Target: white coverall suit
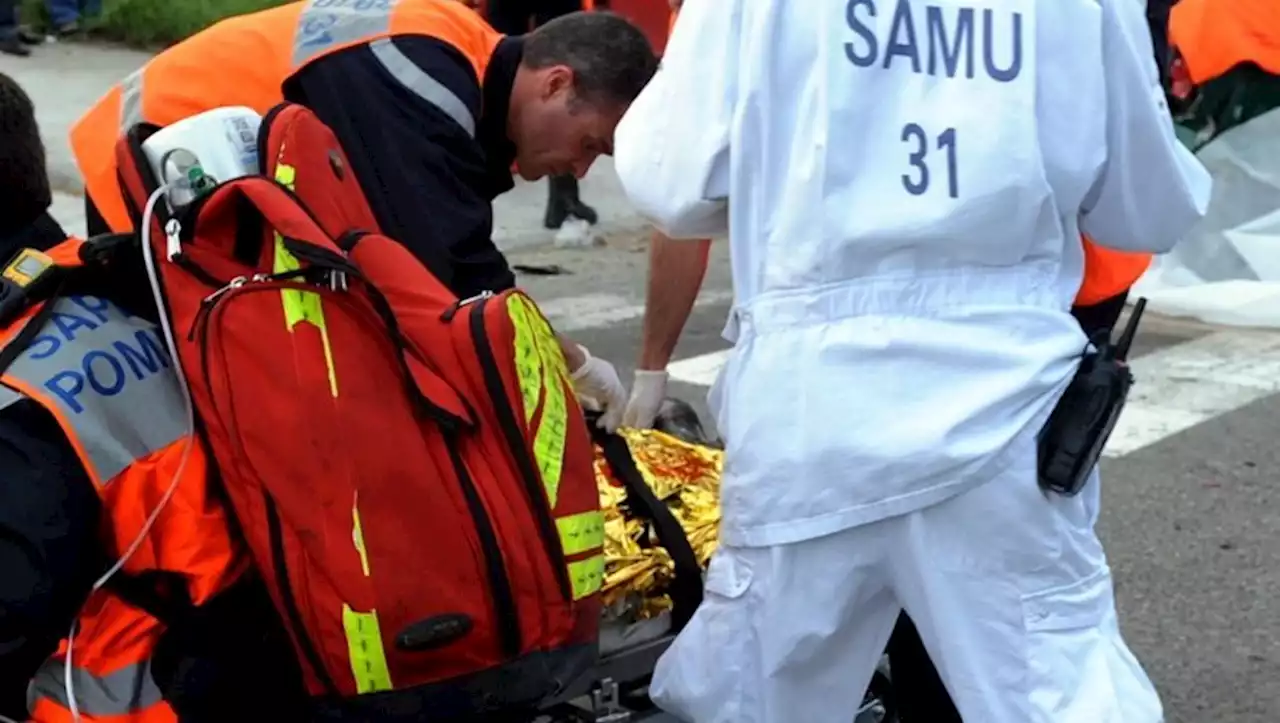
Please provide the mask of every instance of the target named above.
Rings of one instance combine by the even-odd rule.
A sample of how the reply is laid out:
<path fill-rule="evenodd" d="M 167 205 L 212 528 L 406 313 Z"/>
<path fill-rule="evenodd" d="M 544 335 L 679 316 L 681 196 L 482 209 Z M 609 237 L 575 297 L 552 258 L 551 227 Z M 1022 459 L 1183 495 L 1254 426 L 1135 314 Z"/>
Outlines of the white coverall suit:
<path fill-rule="evenodd" d="M 1205 212 L 1212 183 L 1203 167 L 1177 143 L 1158 81 L 1141 0 L 686 0 L 658 73 L 624 117 L 615 136 L 617 171 L 632 202 L 664 232 L 677 239 L 728 233 L 736 301 L 726 335 L 735 345 L 710 399 L 727 446 L 720 548 L 708 567 L 705 603 L 658 665 L 650 693 L 662 708 L 693 723 L 848 723 L 902 607 L 911 615 L 964 719 L 976 723 L 1151 723 L 1163 719 L 1159 697 L 1119 633 L 1109 568 L 1092 524 L 1096 489 L 1071 499 L 1042 492 L 1037 483 L 1035 438 L 1076 368 L 1087 342 L 1068 310 L 1082 279 L 1081 231 L 1119 249 L 1167 252 Z"/>

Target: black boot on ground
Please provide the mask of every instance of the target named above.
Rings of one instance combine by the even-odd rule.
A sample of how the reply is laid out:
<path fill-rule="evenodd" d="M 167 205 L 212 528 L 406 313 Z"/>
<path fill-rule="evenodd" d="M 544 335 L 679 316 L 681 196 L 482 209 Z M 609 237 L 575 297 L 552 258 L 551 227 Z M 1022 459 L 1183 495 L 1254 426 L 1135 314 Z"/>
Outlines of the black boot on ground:
<path fill-rule="evenodd" d="M 16 34 L 0 41 L 0 53 L 21 57 L 25 57 L 31 55 L 31 50 Z"/>
<path fill-rule="evenodd" d="M 585 221 L 593 225 L 598 222 L 598 214 L 594 209 L 582 202 L 579 196 L 578 179 L 572 175 L 550 176 L 548 185 L 549 194 L 544 223 L 547 229 L 558 229 L 571 216 Z"/>

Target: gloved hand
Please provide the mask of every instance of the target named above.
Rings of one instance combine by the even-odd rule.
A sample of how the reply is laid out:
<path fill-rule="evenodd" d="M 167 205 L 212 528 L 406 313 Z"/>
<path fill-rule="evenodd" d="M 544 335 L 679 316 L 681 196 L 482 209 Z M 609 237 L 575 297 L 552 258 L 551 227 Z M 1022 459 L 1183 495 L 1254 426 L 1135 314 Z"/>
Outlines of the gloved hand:
<path fill-rule="evenodd" d="M 619 426 L 627 401 L 627 393 L 614 366 L 605 360 L 592 356 L 586 348 L 578 345 L 586 360 L 571 375 L 571 380 L 578 396 L 587 398 L 597 403 L 603 412 L 597 425 L 612 433 Z"/>
<path fill-rule="evenodd" d="M 622 425 L 635 428 L 645 429 L 652 428 L 666 394 L 668 375 L 666 370 L 636 370 L 630 395 L 622 421 Z"/>

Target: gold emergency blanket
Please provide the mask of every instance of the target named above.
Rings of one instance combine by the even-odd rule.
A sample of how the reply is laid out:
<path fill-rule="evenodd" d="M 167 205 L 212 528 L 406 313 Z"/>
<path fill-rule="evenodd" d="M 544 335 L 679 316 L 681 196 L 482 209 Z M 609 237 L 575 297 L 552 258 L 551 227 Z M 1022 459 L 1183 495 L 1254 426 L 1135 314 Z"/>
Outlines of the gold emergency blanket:
<path fill-rule="evenodd" d="M 700 563 L 704 568 L 716 546 L 720 519 L 719 492 L 724 452 L 713 448 L 690 444 L 667 434 L 651 430 L 622 429 L 618 432 L 626 440 L 640 473 L 659 499 L 666 503 L 684 529 Z M 626 518 L 619 506 L 627 497 L 624 487 L 612 474 L 598 447 L 594 465 L 605 518 L 605 580 L 602 593 L 608 615 L 633 620 L 650 618 L 670 608 L 671 603 L 664 590 L 675 574 L 672 560 L 644 519 L 636 515 Z"/>

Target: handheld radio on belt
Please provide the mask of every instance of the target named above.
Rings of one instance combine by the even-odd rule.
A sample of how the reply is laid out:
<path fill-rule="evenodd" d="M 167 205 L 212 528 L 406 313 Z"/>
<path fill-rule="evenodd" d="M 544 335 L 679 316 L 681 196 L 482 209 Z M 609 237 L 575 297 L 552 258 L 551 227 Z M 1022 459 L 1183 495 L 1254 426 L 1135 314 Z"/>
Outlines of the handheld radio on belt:
<path fill-rule="evenodd" d="M 1145 298 L 1140 298 L 1136 303 L 1124 330 L 1116 343 L 1111 343 L 1109 331 L 1093 341 L 1094 349 L 1084 356 L 1077 372 L 1040 433 L 1038 441 L 1038 480 L 1044 489 L 1067 496 L 1076 495 L 1086 484 L 1113 430 L 1134 380 L 1126 359 L 1146 304 Z"/>

